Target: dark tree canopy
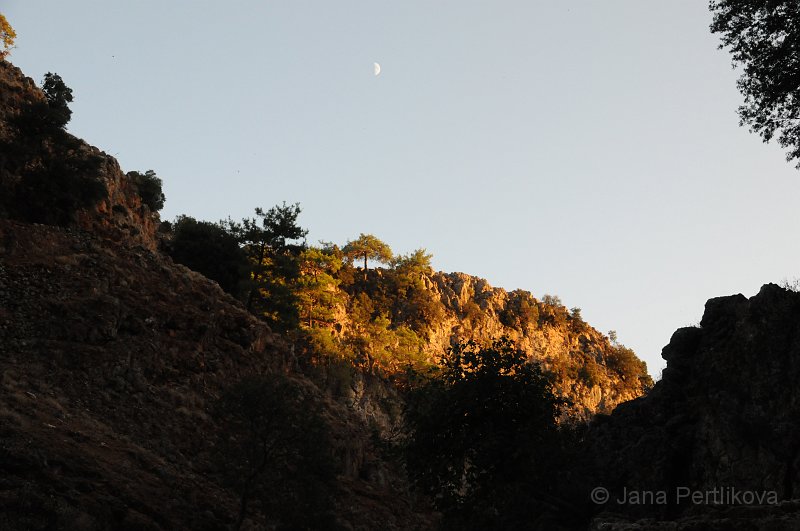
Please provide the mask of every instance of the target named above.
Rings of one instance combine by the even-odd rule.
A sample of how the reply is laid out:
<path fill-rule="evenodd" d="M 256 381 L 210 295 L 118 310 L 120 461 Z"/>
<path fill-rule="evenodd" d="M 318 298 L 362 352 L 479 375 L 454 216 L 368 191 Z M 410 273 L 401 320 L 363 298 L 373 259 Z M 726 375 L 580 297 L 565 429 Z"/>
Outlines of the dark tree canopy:
<path fill-rule="evenodd" d="M 320 402 L 308 394 L 307 389 L 282 374 L 266 374 L 250 377 L 227 390 L 213 411 L 224 427 L 217 445 L 217 459 L 227 482 L 240 493 L 239 519 L 233 528 L 240 529 L 251 511 L 251 507 L 256 507 L 271 520 L 271 528 L 284 529 L 337 529 L 332 510 L 332 497 L 338 464 L 334 457 L 329 427 L 322 417 Z"/>
<path fill-rule="evenodd" d="M 410 471 L 418 487 L 434 496 L 438 508 L 444 512 L 446 527 L 461 529 L 491 529 L 518 528 L 539 513 L 538 505 L 550 497 L 548 489 L 552 488 L 558 451 L 557 417 L 563 402 L 553 395 L 551 383 L 537 364 L 529 362 L 526 355 L 506 339 L 501 339 L 482 349 L 472 342 L 453 347 L 443 359 L 441 375 L 411 393 L 407 415 L 411 438 L 407 448 L 407 460 Z"/>
<path fill-rule="evenodd" d="M 241 295 L 249 267 L 244 252 L 240 247 L 237 238 L 231 234 L 221 225 L 205 221 L 200 221 L 188 216 L 179 216 L 173 225 L 173 235 L 168 251 L 173 260 L 190 268 L 217 282 L 223 290 L 236 297 Z"/>
<path fill-rule="evenodd" d="M 67 86 L 58 74 L 48 72 L 44 77 L 43 82 L 42 89 L 46 97 L 50 111 L 51 120 L 53 125 L 61 128 L 65 127 L 71 118 L 72 111 L 69 109 L 69 105 L 73 100 L 72 90 Z"/>
<path fill-rule="evenodd" d="M 99 173 L 103 158 L 63 129 L 72 114 L 67 105 L 72 101 L 72 91 L 57 74 L 49 73 L 45 76 L 42 89 L 47 98 L 24 102 L 17 113 L 8 118 L 0 145 L 0 167 L 3 175 L 0 179 L 0 215 L 30 222 L 61 225 L 72 223 L 76 211 L 91 207 L 108 194 Z"/>
<path fill-rule="evenodd" d="M 308 231 L 298 225 L 297 219 L 301 211 L 299 204 L 284 204 L 275 206 L 266 211 L 260 208 L 255 208 L 256 218 L 244 219 L 241 224 L 230 220 L 226 221 L 228 231 L 237 237 L 247 257 L 250 268 L 250 285 L 246 301 L 247 309 L 264 319 L 279 330 L 288 330 L 297 328 L 299 324 L 298 298 L 294 286 L 300 275 L 300 254 L 306 249 L 305 240 Z"/>
<path fill-rule="evenodd" d="M 163 181 L 156 174 L 153 170 L 147 170 L 144 174 L 137 171 L 128 172 L 127 177 L 131 179 L 136 187 L 143 204 L 147 205 L 151 212 L 158 212 L 163 208 L 166 199 L 163 190 Z"/>
<path fill-rule="evenodd" d="M 744 97 L 744 104 L 738 110 L 742 125 L 746 124 L 767 143 L 777 134 L 778 143 L 788 150 L 787 161 L 800 159 L 800 2 L 796 0 L 713 0 L 708 4 L 713 16 L 711 31 L 721 36 L 721 48 L 728 48 L 732 55 L 734 66 L 743 66 L 743 72 L 737 84 Z"/>

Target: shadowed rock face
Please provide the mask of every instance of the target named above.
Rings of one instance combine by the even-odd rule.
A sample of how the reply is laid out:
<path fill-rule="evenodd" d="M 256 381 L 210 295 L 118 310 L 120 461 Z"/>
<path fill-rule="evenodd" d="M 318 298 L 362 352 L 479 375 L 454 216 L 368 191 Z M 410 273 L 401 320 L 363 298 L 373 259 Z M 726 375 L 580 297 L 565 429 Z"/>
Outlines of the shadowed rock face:
<path fill-rule="evenodd" d="M 93 207 L 76 212 L 72 221 L 73 225 L 118 242 L 136 243 L 154 250 L 157 246 L 157 231 L 160 221 L 158 213 L 151 212 L 138 195 L 135 185 L 122 171 L 116 159 L 78 139 L 73 139 L 78 142 L 77 150 L 100 158 L 97 178 L 104 184 L 107 194 Z M 45 101 L 45 96 L 32 79 L 25 76 L 21 70 L 4 60 L 0 60 L 0 142 L 14 135 L 13 118 L 21 113 L 30 104 Z M 19 179 L 14 170 L 19 164 L 9 154 L 0 152 L 0 182 L 13 182 Z"/>
<path fill-rule="evenodd" d="M 341 465 L 335 496 L 335 511 L 341 526 L 364 529 L 401 529 L 430 527 L 429 519 L 415 512 L 402 475 L 371 443 L 372 430 L 356 411 L 330 399 L 293 366 L 290 345 L 209 280 L 139 245 L 121 245 L 81 231 L 0 220 L 0 529 L 217 529 L 229 527 L 237 520 L 238 492 L 226 483 L 213 455 L 223 427 L 213 408 L 222 392 L 249 375 L 284 372 L 321 405 L 323 418 L 328 422 L 334 452 Z M 246 524 L 262 528 L 272 520 L 254 506 Z"/>
<path fill-rule="evenodd" d="M 676 489 L 685 488 L 702 492 L 725 489 L 729 492 L 766 492 L 774 500 L 788 500 L 800 497 L 800 314 L 800 294 L 768 283 L 750 300 L 741 295 L 710 299 L 699 328 L 682 328 L 675 333 L 661 355 L 669 362 L 660 380 L 649 395 L 619 406 L 611 416 L 598 418 L 588 434 L 588 452 L 595 463 L 594 486 L 601 485 L 611 490 L 611 500 L 618 499 L 625 491 L 667 491 L 669 503 L 637 506 L 609 504 L 606 509 L 636 516 L 674 517 L 683 514 L 700 514 L 712 519 L 725 517 L 703 505 L 677 503 Z M 762 509 L 759 518 L 789 520 L 800 527 L 800 517 L 795 506 L 784 504 L 782 508 Z"/>

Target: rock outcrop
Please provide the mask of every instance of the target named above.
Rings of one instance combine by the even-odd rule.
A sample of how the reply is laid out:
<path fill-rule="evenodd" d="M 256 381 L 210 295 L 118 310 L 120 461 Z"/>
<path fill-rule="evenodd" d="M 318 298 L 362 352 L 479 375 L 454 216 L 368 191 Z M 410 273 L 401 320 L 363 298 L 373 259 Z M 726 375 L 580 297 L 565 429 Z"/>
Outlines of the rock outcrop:
<path fill-rule="evenodd" d="M 589 433 L 587 453 L 595 466 L 594 485 L 609 489 L 611 501 L 605 511 L 621 513 L 631 518 L 646 516 L 679 520 L 672 529 L 689 529 L 692 521 L 706 522 L 708 529 L 723 529 L 724 519 L 752 514 L 763 520 L 764 527 L 753 524 L 752 529 L 798 529 L 800 518 L 796 504 L 784 502 L 800 498 L 800 392 L 797 385 L 800 374 L 800 294 L 769 283 L 750 299 L 740 295 L 710 299 L 699 327 L 678 329 L 661 355 L 668 361 L 663 376 L 648 395 L 619 406 L 611 416 L 598 418 Z M 666 493 L 662 501 L 618 504 L 613 500 L 624 499 L 624 492 Z M 700 493 L 706 496 L 700 504 L 679 493 Z M 718 504 L 740 506 L 725 513 L 711 507 Z M 602 529 L 636 529 L 619 524 Z"/>
<path fill-rule="evenodd" d="M 99 167 L 94 177 L 102 183 L 106 191 L 105 196 L 93 206 L 74 213 L 71 224 L 117 242 L 137 243 L 153 250 L 157 248 L 157 231 L 160 220 L 158 215 L 143 204 L 134 184 L 122 171 L 116 159 L 79 139 L 66 134 L 76 146 L 68 148 L 72 152 L 80 152 L 83 158 L 91 157 L 98 162 Z M 0 59 L 0 145 L 16 135 L 14 119 L 33 104 L 46 102 L 45 96 L 32 79 L 25 76 L 17 67 L 6 61 Z M 0 190 L 4 190 L 18 180 L 19 161 L 11 161 L 14 157 L 7 153 L 0 152 Z M 0 214 L 2 214 L 2 205 L 0 200 Z"/>
<path fill-rule="evenodd" d="M 611 412 L 618 404 L 641 396 L 652 382 L 649 378 L 626 378 L 626 374 L 614 370 L 609 360 L 617 355 L 619 350 L 605 335 L 572 315 L 562 306 L 546 303 L 532 297 L 530 293 L 518 290 L 510 293 L 503 289 L 492 287 L 486 280 L 461 273 L 439 273 L 428 278 L 426 285 L 441 301 L 445 309 L 445 315 L 429 338 L 431 353 L 441 353 L 454 342 L 473 339 L 482 342 L 504 336 L 508 337 L 555 376 L 557 392 L 572 402 L 572 411 L 577 417 L 587 418 L 593 414 Z M 539 318 L 532 322 L 516 320 L 510 322 L 506 315 L 518 301 L 524 301 L 537 309 Z M 549 319 L 544 318 L 547 311 Z"/>

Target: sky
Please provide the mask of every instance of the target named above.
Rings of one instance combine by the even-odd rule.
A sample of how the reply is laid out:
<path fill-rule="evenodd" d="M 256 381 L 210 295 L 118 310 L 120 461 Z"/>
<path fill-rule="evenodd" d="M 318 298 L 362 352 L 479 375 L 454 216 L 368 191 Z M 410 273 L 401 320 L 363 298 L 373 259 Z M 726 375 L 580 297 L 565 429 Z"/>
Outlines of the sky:
<path fill-rule="evenodd" d="M 117 158 L 125 171 L 154 169 L 163 180 L 167 201 L 162 220 L 185 214 L 212 221 L 251 216 L 255 207 L 299 202 L 311 244 L 324 239 L 342 244 L 363 232 L 375 234 L 400 254 L 426 247 L 438 270 L 466 272 L 486 279 L 495 286 L 558 296 L 600 331 L 617 330 L 619 341 L 634 349 L 656 378 L 665 364 L 659 354 L 676 328 L 699 323 L 707 298 L 741 293 L 752 297 L 762 284 L 800 277 L 800 246 L 797 242 L 799 175 L 780 149 L 739 126 L 736 110 L 743 100 L 734 85 L 739 74 L 708 28 L 711 18 L 705 3 L 694 0 L 578 0 L 561 2 L 524 0 L 276 1 L 136 0 L 4 0 L 0 8 L 19 35 L 10 60 L 39 83 L 46 72 L 57 72 L 74 91 L 73 118 L 67 129 Z M 372 63 L 379 62 L 383 71 L 375 77 Z"/>

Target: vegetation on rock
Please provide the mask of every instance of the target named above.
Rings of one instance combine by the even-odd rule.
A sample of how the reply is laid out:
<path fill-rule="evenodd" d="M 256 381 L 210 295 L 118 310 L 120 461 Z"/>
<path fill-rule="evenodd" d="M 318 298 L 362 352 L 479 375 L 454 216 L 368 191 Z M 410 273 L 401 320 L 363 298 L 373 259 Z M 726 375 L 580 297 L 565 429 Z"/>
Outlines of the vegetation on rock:
<path fill-rule="evenodd" d="M 166 198 L 162 188 L 163 183 L 153 170 L 147 170 L 144 174 L 136 171 L 128 172 L 127 177 L 132 180 L 142 201 L 143 204 L 147 205 L 151 212 L 158 212 L 163 208 Z"/>

